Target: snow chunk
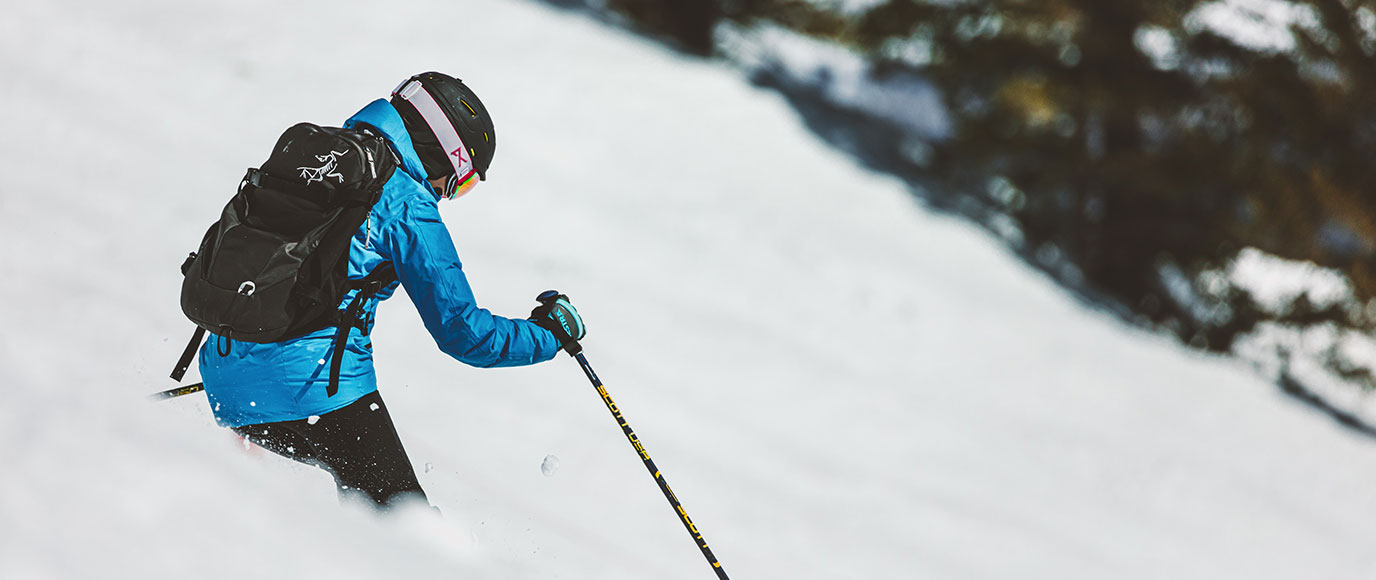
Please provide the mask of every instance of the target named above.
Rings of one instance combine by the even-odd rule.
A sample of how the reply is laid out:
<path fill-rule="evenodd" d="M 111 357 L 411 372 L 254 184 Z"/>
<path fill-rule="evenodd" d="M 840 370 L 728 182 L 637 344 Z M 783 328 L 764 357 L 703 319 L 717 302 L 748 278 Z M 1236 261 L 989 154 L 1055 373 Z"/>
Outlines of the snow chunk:
<path fill-rule="evenodd" d="M 380 408 L 378 404 L 373 402 L 370 406 L 370 410 L 375 411 L 376 411 Z"/>
<path fill-rule="evenodd" d="M 555 474 L 559 467 L 559 459 L 554 455 L 550 454 L 545 457 L 540 467 L 542 473 L 546 476 L 551 476 Z"/>
<path fill-rule="evenodd" d="M 314 425 L 320 420 L 320 416 L 316 415 L 312 415 L 307 418 L 308 425 Z"/>

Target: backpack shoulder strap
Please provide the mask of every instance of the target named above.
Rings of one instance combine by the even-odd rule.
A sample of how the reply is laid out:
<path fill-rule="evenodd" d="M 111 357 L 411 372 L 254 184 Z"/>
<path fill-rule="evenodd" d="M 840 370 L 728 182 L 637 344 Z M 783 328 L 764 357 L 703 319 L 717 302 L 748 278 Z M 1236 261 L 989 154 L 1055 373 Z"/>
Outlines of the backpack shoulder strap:
<path fill-rule="evenodd" d="M 336 334 L 332 357 L 329 383 L 327 387 L 327 396 L 333 396 L 338 392 L 339 378 L 342 365 L 343 353 L 349 333 L 353 328 L 358 328 L 365 337 L 368 333 L 368 321 L 363 316 L 363 306 L 368 299 L 373 297 L 384 288 L 398 280 L 393 262 L 383 262 L 362 279 L 348 282 L 350 287 L 359 290 L 346 309 L 339 311 Z"/>
<path fill-rule="evenodd" d="M 370 296 L 378 292 L 398 279 L 394 265 L 390 260 L 382 263 L 367 275 L 363 278 L 355 281 L 351 280 L 348 285 L 352 288 L 357 288 L 361 290 L 360 295 L 367 294 Z"/>

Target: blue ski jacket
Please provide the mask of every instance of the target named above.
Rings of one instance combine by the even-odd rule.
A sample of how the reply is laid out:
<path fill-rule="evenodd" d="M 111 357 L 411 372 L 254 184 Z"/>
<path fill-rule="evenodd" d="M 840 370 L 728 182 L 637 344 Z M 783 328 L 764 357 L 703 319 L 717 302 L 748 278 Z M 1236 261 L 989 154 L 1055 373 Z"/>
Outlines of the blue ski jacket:
<path fill-rule="evenodd" d="M 398 279 L 365 304 L 367 326 L 370 332 L 377 303 L 391 297 L 398 285 L 403 286 L 440 350 L 467 364 L 480 367 L 528 365 L 553 359 L 560 347 L 555 335 L 529 321 L 498 316 L 478 307 L 455 248 L 437 208 L 438 197 L 425 180 L 425 172 L 399 114 L 386 99 L 375 100 L 347 121 L 346 128 L 365 123 L 381 131 L 399 158 L 398 168 L 384 186 L 379 200 L 353 238 L 349 255 L 348 278 L 361 279 L 384 262 L 393 263 Z M 378 389 L 369 338 L 357 329 L 350 331 L 343 356 L 338 392 L 333 396 L 326 395 L 337 328 L 331 327 L 288 341 L 261 344 L 233 341 L 226 356 L 221 356 L 213 333 L 199 351 L 199 369 L 216 421 L 228 427 L 310 418 L 339 409 Z M 345 308 L 357 291 L 349 291 L 339 306 Z"/>

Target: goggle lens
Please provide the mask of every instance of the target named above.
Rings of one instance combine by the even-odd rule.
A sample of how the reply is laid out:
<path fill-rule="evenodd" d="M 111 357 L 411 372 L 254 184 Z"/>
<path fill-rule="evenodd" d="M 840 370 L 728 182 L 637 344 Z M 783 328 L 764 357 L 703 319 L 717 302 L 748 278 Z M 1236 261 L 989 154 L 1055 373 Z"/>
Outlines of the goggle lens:
<path fill-rule="evenodd" d="M 463 178 L 459 178 L 456 174 L 450 176 L 446 181 L 444 199 L 455 199 L 465 194 L 474 189 L 479 181 L 478 176 L 476 172 L 469 172 L 467 176 Z"/>

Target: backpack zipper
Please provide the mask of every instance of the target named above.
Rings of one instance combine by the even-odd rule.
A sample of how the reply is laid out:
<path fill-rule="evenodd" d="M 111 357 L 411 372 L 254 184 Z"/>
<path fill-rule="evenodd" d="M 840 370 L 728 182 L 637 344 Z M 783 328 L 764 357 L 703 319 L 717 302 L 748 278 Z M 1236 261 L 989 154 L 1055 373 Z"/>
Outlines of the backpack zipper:
<path fill-rule="evenodd" d="M 369 172 L 369 182 L 376 180 L 377 175 L 374 157 L 370 149 L 365 146 L 361 146 L 368 164 Z"/>

